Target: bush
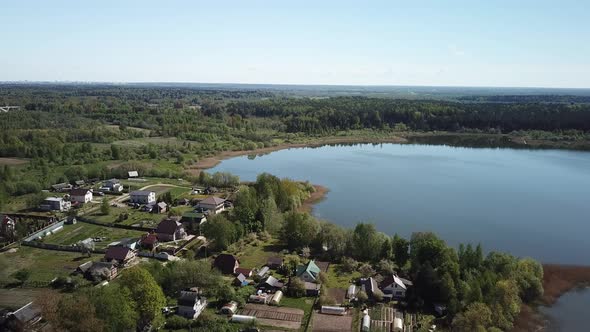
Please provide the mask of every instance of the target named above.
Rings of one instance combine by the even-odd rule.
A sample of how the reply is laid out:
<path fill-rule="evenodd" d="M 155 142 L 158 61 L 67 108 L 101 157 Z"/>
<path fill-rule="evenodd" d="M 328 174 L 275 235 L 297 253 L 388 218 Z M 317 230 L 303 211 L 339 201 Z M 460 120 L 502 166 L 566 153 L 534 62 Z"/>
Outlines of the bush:
<path fill-rule="evenodd" d="M 183 329 L 187 328 L 189 326 L 190 322 L 189 320 L 180 316 L 176 315 L 173 315 L 166 319 L 166 323 L 165 324 L 166 328 L 174 330 Z"/>
<path fill-rule="evenodd" d="M 342 260 L 341 267 L 342 271 L 345 272 L 350 273 L 356 271 L 359 265 L 359 263 L 355 260 L 352 258 L 348 257 L 344 257 Z"/>

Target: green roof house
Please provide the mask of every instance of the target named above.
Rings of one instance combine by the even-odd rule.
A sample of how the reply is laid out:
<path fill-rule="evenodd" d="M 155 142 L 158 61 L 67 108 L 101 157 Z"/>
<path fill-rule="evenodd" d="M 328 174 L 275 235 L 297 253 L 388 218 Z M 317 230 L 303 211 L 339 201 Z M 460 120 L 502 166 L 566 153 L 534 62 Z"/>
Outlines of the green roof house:
<path fill-rule="evenodd" d="M 297 269 L 296 276 L 307 282 L 316 282 L 319 277 L 320 269 L 315 263 L 314 260 L 310 260 L 306 265 L 300 265 Z"/>

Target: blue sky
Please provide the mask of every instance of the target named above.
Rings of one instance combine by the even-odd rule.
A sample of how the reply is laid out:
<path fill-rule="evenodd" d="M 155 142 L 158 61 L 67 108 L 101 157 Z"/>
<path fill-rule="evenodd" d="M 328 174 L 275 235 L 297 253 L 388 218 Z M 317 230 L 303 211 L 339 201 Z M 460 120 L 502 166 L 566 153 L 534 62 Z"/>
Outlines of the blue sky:
<path fill-rule="evenodd" d="M 590 3 L 586 1 L 502 1 L 496 0 L 442 1 L 208 1 L 11 1 L 0 1 L 0 81 L 18 80 L 140 82 L 193 82 L 384 85 L 503 86 L 590 88 Z"/>

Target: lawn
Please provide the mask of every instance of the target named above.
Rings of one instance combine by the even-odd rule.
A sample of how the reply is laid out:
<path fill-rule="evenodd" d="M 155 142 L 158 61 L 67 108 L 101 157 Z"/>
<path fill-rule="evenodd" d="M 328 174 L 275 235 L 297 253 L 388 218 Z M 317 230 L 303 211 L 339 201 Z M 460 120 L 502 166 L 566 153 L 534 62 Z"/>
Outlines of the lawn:
<path fill-rule="evenodd" d="M 81 264 L 89 260 L 99 260 L 103 255 L 92 255 L 91 259 L 84 255 L 77 253 L 48 250 L 22 246 L 16 248 L 17 252 L 11 252 L 7 251 L 0 254 L 0 259 L 5 259 L 10 263 L 4 268 L 0 269 L 0 282 L 12 282 L 16 281 L 10 276 L 16 271 L 25 268 L 30 269 L 31 273 L 30 281 L 49 281 L 58 276 L 67 276 L 72 272 Z"/>
<path fill-rule="evenodd" d="M 87 217 L 90 219 L 105 224 L 118 223 L 126 225 L 143 225 L 143 227 L 155 227 L 162 219 L 166 217 L 166 214 L 160 214 L 143 212 L 137 209 L 133 209 L 128 207 L 111 207 L 108 215 L 102 215 L 98 210 Z M 116 222 L 118 218 L 121 213 L 128 213 L 129 218 L 120 222 Z"/>
<path fill-rule="evenodd" d="M 125 238 L 134 237 L 139 237 L 146 233 L 141 231 L 129 230 L 117 228 L 102 226 L 80 222 L 74 225 L 64 225 L 64 228 L 60 231 L 43 239 L 45 243 L 67 245 L 75 244 L 79 241 L 91 237 L 106 237 L 104 241 L 96 243 L 96 248 L 104 248 L 111 242 Z"/>
<path fill-rule="evenodd" d="M 328 281 L 325 285 L 329 288 L 337 288 L 348 289 L 352 281 L 352 280 L 360 278 L 360 272 L 356 271 L 350 273 L 342 272 L 340 269 L 338 264 L 330 264 L 327 275 L 328 277 Z"/>
<path fill-rule="evenodd" d="M 280 243 L 278 239 L 272 239 L 263 243 L 262 240 L 259 245 L 255 246 L 251 244 L 246 245 L 244 249 L 236 254 L 239 258 L 240 262 L 240 266 L 246 268 L 259 268 L 267 263 L 268 258 L 279 255 L 279 253 L 283 248 Z"/>

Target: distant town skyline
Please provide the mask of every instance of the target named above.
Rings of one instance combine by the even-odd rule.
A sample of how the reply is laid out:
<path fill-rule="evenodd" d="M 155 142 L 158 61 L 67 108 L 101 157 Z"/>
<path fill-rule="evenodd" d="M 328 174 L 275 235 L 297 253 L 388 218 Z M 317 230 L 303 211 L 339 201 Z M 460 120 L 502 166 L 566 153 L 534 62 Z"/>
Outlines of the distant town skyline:
<path fill-rule="evenodd" d="M 3 3 L 0 7 L 0 28 L 3 32 L 3 50 L 0 54 L 0 81 L 159 82 L 331 85 L 501 87 L 590 88 L 590 24 L 590 12 L 583 1 L 495 1 L 491 2 L 455 1 L 425 1 L 418 3 L 391 1 L 352 2 L 348 1 L 299 1 L 290 3 L 263 1 L 151 1 L 104 1 L 97 3 L 70 1 L 26 1 Z"/>

